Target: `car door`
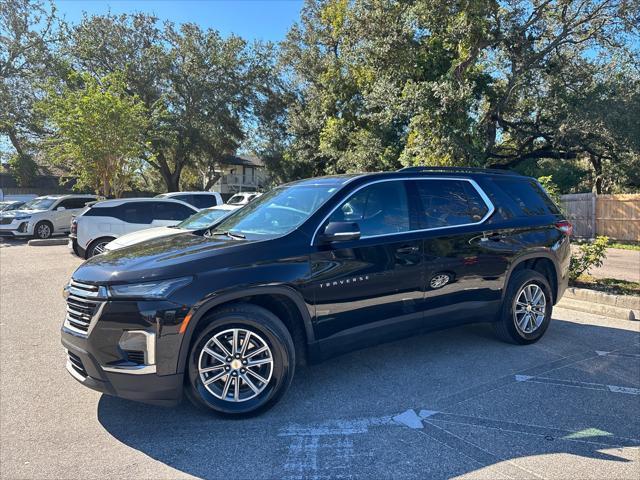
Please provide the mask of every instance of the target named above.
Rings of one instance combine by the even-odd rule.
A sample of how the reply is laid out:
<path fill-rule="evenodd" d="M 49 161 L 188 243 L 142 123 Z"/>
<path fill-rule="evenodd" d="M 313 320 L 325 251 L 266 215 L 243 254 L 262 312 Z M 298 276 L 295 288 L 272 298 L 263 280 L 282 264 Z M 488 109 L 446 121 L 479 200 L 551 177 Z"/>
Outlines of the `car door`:
<path fill-rule="evenodd" d="M 419 219 L 424 230 L 425 296 L 425 322 L 428 327 L 436 323 L 448 323 L 468 319 L 488 322 L 499 306 L 503 276 L 508 266 L 508 253 L 500 249 L 499 242 L 485 234 L 486 227 L 483 223 L 493 214 L 493 205 L 473 179 L 457 178 L 426 178 L 413 181 L 418 195 Z"/>
<path fill-rule="evenodd" d="M 320 234 L 331 222 L 353 222 L 359 224 L 360 239 L 314 245 L 310 256 L 312 281 L 315 297 L 317 338 L 324 339 L 340 336 L 352 338 L 348 342 L 362 340 L 367 343 L 365 331 L 394 326 L 404 321 L 408 324 L 421 318 L 423 295 L 423 265 L 420 234 L 413 232 L 411 209 L 405 180 L 376 181 L 359 189 L 337 207 L 319 229 Z"/>
<path fill-rule="evenodd" d="M 57 232 L 68 231 L 70 227 L 71 218 L 73 215 L 77 201 L 75 198 L 67 198 L 59 201 L 54 205 L 52 207 L 50 215 L 51 220 L 54 226 L 54 231 Z"/>

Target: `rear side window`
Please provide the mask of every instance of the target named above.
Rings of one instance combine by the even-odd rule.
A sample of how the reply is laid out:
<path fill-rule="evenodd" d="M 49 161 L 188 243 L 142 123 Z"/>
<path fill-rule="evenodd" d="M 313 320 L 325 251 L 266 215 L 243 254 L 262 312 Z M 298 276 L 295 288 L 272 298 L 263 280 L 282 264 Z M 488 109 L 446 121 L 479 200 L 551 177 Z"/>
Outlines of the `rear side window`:
<path fill-rule="evenodd" d="M 215 195 L 202 194 L 192 195 L 192 199 L 189 203 L 199 209 L 207 208 L 217 206 L 217 200 Z"/>
<path fill-rule="evenodd" d="M 358 223 L 361 234 L 361 238 L 410 231 L 409 211 L 406 188 L 403 180 L 377 183 L 364 188 L 353 195 L 334 212 L 329 219 L 329 223 L 343 221 Z"/>
<path fill-rule="evenodd" d="M 488 213 L 488 207 L 478 192 L 469 182 L 462 180 L 425 180 L 415 182 L 420 202 L 419 209 L 423 228 L 436 228 L 477 223 Z"/>
<path fill-rule="evenodd" d="M 69 198 L 60 202 L 56 208 L 63 206 L 66 210 L 73 209 L 83 208 L 87 202 L 93 201 L 95 199 L 87 198 Z"/>
<path fill-rule="evenodd" d="M 150 202 L 129 202 L 121 205 L 110 207 L 93 207 L 86 211 L 82 216 L 94 216 L 111 217 L 128 223 L 143 224 L 149 224 L 153 221 L 152 212 L 152 206 Z"/>
<path fill-rule="evenodd" d="M 183 220 L 190 216 L 195 212 L 187 207 L 187 206 L 176 203 L 168 202 L 153 202 L 153 219 L 162 220 Z"/>
<path fill-rule="evenodd" d="M 493 181 L 512 200 L 520 211 L 523 216 L 540 216 L 559 213 L 558 209 L 553 203 L 545 192 L 535 181 L 527 179 L 497 178 Z"/>

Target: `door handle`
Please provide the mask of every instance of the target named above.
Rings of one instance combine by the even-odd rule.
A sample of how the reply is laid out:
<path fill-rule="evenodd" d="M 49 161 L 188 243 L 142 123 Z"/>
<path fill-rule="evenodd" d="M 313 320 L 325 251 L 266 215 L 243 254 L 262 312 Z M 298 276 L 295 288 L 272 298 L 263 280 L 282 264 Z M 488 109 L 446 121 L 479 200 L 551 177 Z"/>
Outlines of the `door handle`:
<path fill-rule="evenodd" d="M 496 232 L 492 232 L 494 233 L 489 234 L 486 238 L 493 241 L 499 241 L 503 239 L 505 237 L 501 234 Z"/>
<path fill-rule="evenodd" d="M 416 253 L 419 251 L 419 247 L 415 246 L 405 246 L 397 248 L 397 252 L 399 254 L 411 254 Z"/>

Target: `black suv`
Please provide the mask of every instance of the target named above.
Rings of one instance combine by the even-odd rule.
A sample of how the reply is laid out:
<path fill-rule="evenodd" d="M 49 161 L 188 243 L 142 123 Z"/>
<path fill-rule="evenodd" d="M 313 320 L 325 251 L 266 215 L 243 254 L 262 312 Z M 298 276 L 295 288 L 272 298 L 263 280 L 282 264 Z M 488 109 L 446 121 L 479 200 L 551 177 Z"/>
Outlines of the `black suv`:
<path fill-rule="evenodd" d="M 223 414 L 247 414 L 274 404 L 290 386 L 296 365 L 408 334 L 468 322 L 494 322 L 498 337 L 513 343 L 529 344 L 541 338 L 550 323 L 552 308 L 566 289 L 570 252 L 569 238 L 572 228 L 535 180 L 507 172 L 457 168 L 409 168 L 390 173 L 331 176 L 298 181 L 273 189 L 211 228 L 153 240 L 97 256 L 81 264 L 66 287 L 67 315 L 62 328 L 62 342 L 68 353 L 67 370 L 87 387 L 125 398 L 166 405 L 177 404 L 184 393 L 197 404 Z"/>

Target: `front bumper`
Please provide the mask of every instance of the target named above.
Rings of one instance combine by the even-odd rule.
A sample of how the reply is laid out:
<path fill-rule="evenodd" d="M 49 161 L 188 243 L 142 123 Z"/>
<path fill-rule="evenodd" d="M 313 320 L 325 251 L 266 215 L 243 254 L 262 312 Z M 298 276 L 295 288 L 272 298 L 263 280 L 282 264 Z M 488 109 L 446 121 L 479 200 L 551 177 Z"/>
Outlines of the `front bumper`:
<path fill-rule="evenodd" d="M 181 307 L 169 301 L 104 301 L 92 317 L 85 333 L 66 320 L 61 331 L 61 342 L 67 353 L 66 368 L 77 381 L 90 388 L 111 395 L 131 400 L 165 406 L 177 405 L 182 399 L 184 374 L 177 371 L 178 355 L 183 335 L 177 333 L 177 329 L 183 317 L 176 310 L 183 311 Z M 144 350 L 144 360 L 133 360 L 122 341 L 124 333 L 145 332 L 152 343 L 134 350 Z M 69 302 L 68 309 L 74 306 Z"/>
<path fill-rule="evenodd" d="M 0 224 L 0 236 L 5 237 L 18 237 L 31 236 L 32 233 L 29 227 L 29 220 L 23 220 L 15 221 L 15 220 L 9 224 Z"/>
<path fill-rule="evenodd" d="M 161 375 L 155 373 L 146 373 L 132 369 L 130 373 L 107 371 L 98 361 L 93 354 L 86 350 L 83 339 L 63 332 L 62 337 L 62 343 L 67 353 L 67 360 L 66 367 L 69 372 L 77 381 L 90 388 L 97 391 L 126 399 L 164 406 L 175 406 L 181 401 L 182 396 L 183 374 Z M 148 369 L 152 372 L 156 369 Z"/>

